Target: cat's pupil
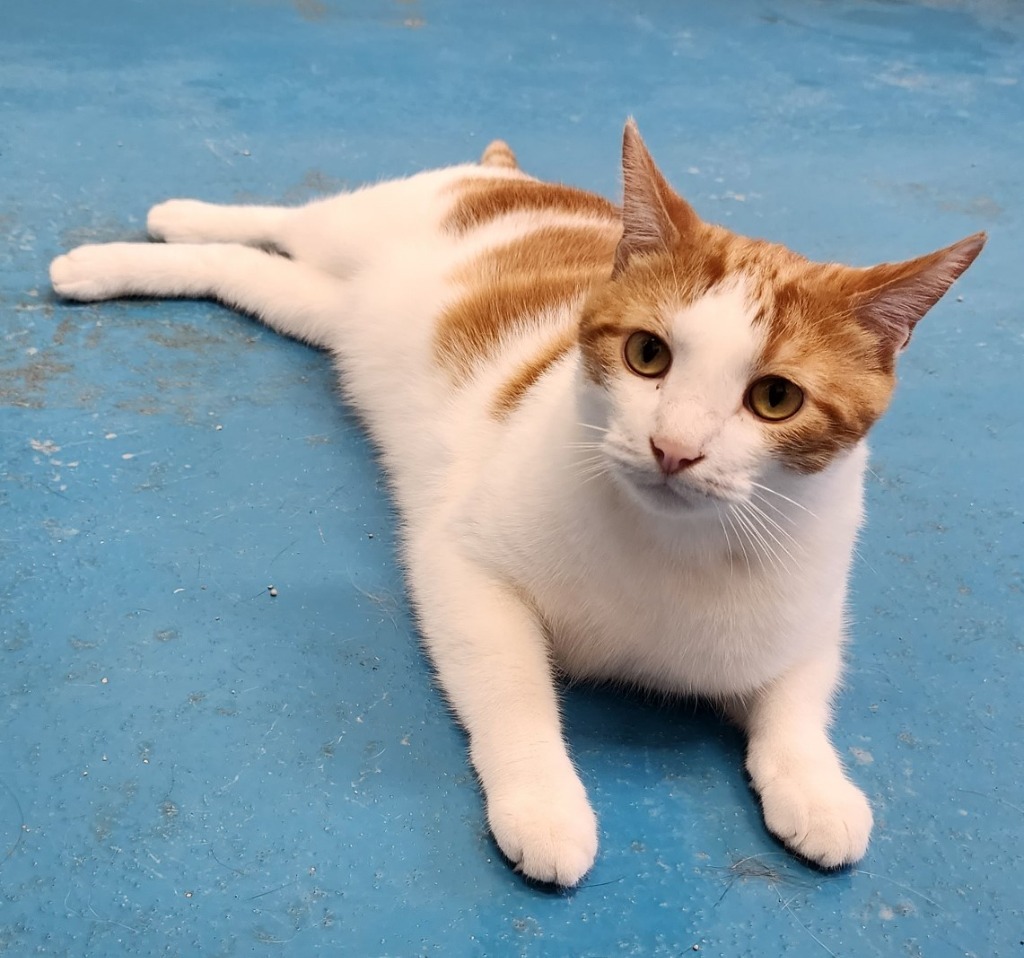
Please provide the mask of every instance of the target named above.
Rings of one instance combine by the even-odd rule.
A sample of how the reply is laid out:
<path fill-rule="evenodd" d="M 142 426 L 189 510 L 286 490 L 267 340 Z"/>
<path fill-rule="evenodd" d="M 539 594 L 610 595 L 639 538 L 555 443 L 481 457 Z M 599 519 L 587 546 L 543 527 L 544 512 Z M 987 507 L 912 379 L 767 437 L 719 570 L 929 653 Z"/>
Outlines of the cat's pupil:
<path fill-rule="evenodd" d="M 774 408 L 779 406 L 786 400 L 788 392 L 788 384 L 782 380 L 775 380 L 769 386 L 767 392 L 767 397 L 770 407 Z"/>
<path fill-rule="evenodd" d="M 661 352 L 661 344 L 657 339 L 650 337 L 645 340 L 642 347 L 641 355 L 643 363 L 648 365 L 654 363 Z"/>

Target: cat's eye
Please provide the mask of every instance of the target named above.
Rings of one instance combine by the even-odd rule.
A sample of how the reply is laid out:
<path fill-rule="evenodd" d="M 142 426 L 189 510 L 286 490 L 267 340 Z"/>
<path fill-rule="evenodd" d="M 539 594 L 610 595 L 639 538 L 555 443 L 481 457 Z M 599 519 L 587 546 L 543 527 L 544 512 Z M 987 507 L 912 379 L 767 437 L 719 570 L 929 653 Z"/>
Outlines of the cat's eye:
<path fill-rule="evenodd" d="M 630 335 L 626 340 L 624 348 L 624 359 L 630 370 L 643 377 L 654 378 L 663 376 L 667 371 L 671 363 L 671 353 L 667 344 L 655 334 L 644 331 L 638 331 Z"/>
<path fill-rule="evenodd" d="M 776 376 L 767 376 L 756 381 L 749 388 L 746 399 L 748 408 L 757 416 L 767 421 L 780 421 L 790 418 L 802 407 L 804 396 L 803 392 L 797 385 L 782 377 Z"/>

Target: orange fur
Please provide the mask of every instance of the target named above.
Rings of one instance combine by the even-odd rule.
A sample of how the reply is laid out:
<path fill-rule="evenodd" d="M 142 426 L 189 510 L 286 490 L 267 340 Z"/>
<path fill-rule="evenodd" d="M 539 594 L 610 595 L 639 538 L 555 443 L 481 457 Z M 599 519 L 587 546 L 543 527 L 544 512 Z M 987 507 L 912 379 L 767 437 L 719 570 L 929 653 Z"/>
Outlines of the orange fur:
<path fill-rule="evenodd" d="M 562 330 L 555 334 L 535 356 L 521 367 L 512 378 L 506 381 L 495 397 L 492 406 L 492 413 L 497 420 L 507 417 L 523 400 L 530 390 L 550 368 L 570 352 L 575 345 L 577 337 L 572 329 Z"/>
<path fill-rule="evenodd" d="M 458 235 L 512 213 L 535 211 L 549 211 L 580 215 L 611 223 L 618 223 L 618 211 L 614 205 L 602 197 L 577 188 L 517 177 L 498 179 L 468 178 L 456 186 L 457 198 L 443 224 L 445 231 Z"/>
<path fill-rule="evenodd" d="M 555 310 L 581 297 L 589 288 L 609 275 L 618 235 L 615 225 L 589 225 L 541 228 L 521 238 L 492 249 L 463 265 L 453 276 L 464 292 L 446 308 L 438 321 L 434 344 L 439 362 L 451 371 L 456 381 L 462 380 L 498 349 L 501 342 L 515 331 L 540 325 Z M 518 400 L 525 391 L 510 385 L 505 394 Z M 509 410 L 511 400 L 496 401 L 495 408 Z M 539 356 L 547 355 L 549 347 L 547 343 Z"/>
<path fill-rule="evenodd" d="M 481 157 L 480 165 L 511 169 L 519 169 L 516 155 L 508 144 L 502 140 L 498 139 L 491 142 L 485 149 Z"/>
<path fill-rule="evenodd" d="M 528 179 L 466 179 L 455 186 L 456 197 L 443 225 L 457 236 L 513 213 L 529 211 L 581 216 L 590 222 L 576 226 L 542 226 L 463 265 L 452 278 L 464 291 L 440 316 L 435 342 L 438 359 L 461 382 L 513 332 L 537 326 L 579 300 L 578 341 L 586 374 L 599 385 L 630 374 L 623 365 L 623 343 L 631 333 L 643 329 L 669 338 L 663 317 L 684 308 L 732 278 L 744 279 L 757 324 L 763 327 L 765 345 L 749 371 L 751 383 L 765 375 L 784 376 L 804 390 L 804 405 L 790 420 L 758 423 L 779 459 L 798 472 L 817 472 L 861 439 L 888 406 L 895 383 L 895 357 L 918 321 L 981 250 L 982 234 L 917 260 L 862 269 L 813 262 L 778 244 L 744 237 L 702 221 L 661 175 L 632 125 L 624 136 L 625 203 L 621 211 L 603 198 L 571 187 Z M 556 325 L 537 353 L 501 387 L 493 402 L 495 416 L 509 415 L 540 377 L 570 349 L 562 326 Z M 508 145 L 496 140 L 484 152 L 482 164 L 510 168 L 516 164 Z"/>

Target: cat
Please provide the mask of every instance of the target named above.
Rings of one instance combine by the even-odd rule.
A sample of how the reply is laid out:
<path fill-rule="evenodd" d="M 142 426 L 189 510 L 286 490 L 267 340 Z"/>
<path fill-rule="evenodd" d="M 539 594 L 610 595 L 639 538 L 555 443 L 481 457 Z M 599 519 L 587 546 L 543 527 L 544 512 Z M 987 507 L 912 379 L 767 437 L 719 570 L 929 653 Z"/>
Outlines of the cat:
<path fill-rule="evenodd" d="M 466 732 L 492 835 L 508 860 L 528 878 L 564 886 L 579 884 L 596 859 L 599 826 L 562 735 L 556 679 L 609 681 L 711 700 L 746 731 L 746 768 L 769 830 L 796 854 L 826 869 L 854 863 L 865 854 L 873 824 L 869 802 L 848 777 L 827 733 L 845 645 L 847 581 L 862 509 L 867 433 L 891 400 L 896 360 L 918 322 L 977 256 L 987 237 L 980 233 L 918 259 L 863 268 L 812 262 L 780 245 L 741 236 L 702 220 L 662 176 L 631 119 L 622 144 L 623 203 L 527 176 L 506 144 L 496 140 L 479 162 L 382 183 L 296 208 L 223 206 L 175 199 L 152 208 L 146 225 L 156 243 L 84 245 L 52 261 L 51 280 L 58 295 L 82 302 L 129 296 L 210 297 L 333 355 L 344 391 L 376 443 L 401 517 L 403 558 L 420 629 L 440 685 Z"/>

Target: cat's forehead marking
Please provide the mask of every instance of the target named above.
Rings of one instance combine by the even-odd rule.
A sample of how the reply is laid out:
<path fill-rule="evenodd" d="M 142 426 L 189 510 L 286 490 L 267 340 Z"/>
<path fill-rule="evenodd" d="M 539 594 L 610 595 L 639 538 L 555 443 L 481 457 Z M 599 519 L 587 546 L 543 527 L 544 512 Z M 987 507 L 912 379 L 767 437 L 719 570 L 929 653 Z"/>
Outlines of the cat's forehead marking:
<path fill-rule="evenodd" d="M 753 295 L 754 283 L 748 274 L 741 272 L 731 274 L 694 301 L 670 310 L 668 318 L 668 329 L 672 347 L 686 365 L 689 375 L 702 371 L 709 378 L 732 378 L 746 376 L 764 346 L 764 328 L 754 322 L 759 306 Z"/>

